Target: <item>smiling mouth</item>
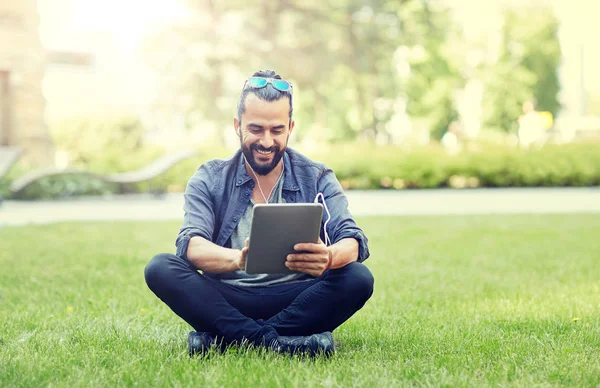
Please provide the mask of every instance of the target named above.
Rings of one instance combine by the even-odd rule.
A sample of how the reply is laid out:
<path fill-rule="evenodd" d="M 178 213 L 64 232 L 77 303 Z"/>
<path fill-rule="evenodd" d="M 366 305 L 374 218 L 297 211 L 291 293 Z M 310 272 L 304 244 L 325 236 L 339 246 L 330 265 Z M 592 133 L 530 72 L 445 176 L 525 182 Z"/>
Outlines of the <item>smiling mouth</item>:
<path fill-rule="evenodd" d="M 270 151 L 265 151 L 257 149 L 255 149 L 259 154 L 264 155 L 268 155 L 272 153 L 274 151 L 268 150 Z"/>

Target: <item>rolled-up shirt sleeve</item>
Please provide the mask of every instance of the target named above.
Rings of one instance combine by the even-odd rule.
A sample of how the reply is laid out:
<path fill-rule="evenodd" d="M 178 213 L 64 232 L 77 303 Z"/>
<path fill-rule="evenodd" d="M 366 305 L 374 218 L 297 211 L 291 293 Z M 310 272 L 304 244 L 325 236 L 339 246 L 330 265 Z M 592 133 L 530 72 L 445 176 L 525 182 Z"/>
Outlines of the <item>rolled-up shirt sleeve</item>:
<path fill-rule="evenodd" d="M 202 165 L 188 182 L 184 196 L 184 212 L 183 223 L 176 241 L 176 252 L 177 256 L 187 259 L 187 249 L 191 238 L 195 236 L 200 236 L 211 241 L 215 225 L 215 215 L 214 202 L 208 185 L 210 180 L 208 165 Z"/>
<path fill-rule="evenodd" d="M 341 185 L 335 176 L 334 172 L 330 169 L 326 169 L 318 181 L 318 189 L 324 196 L 327 208 L 331 216 L 331 218 L 327 224 L 327 232 L 332 245 L 333 244 L 345 238 L 355 238 L 359 244 L 358 262 L 362 262 L 369 257 L 368 240 L 365 234 L 358 226 L 352 216 L 348 208 L 348 201 Z M 324 209 L 324 221 L 327 221 L 327 213 Z"/>

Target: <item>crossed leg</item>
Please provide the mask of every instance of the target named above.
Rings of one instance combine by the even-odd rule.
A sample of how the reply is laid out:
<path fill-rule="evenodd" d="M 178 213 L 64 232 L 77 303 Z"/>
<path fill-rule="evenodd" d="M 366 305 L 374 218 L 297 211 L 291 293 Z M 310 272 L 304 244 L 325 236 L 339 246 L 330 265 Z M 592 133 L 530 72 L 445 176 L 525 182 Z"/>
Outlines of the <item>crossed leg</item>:
<path fill-rule="evenodd" d="M 306 281 L 267 287 L 251 287 L 235 286 L 215 280 L 201 274 L 184 259 L 171 254 L 159 254 L 150 261 L 145 270 L 145 278 L 150 289 L 179 316 L 199 332 L 207 332 L 224 337 L 227 342 L 241 341 L 245 340 L 257 345 L 269 344 L 279 336 L 304 336 L 333 330 L 348 319 L 363 306 L 373 293 L 373 277 L 367 267 L 360 263 L 352 263 L 342 268 L 327 271 L 320 277 Z"/>

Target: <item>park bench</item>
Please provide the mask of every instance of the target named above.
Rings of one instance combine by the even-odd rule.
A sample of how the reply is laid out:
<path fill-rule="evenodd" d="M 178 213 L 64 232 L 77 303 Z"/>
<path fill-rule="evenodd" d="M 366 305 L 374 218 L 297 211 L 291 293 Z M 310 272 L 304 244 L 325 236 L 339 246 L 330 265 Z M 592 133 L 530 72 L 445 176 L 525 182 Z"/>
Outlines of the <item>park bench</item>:
<path fill-rule="evenodd" d="M 97 178 L 105 182 L 117 184 L 121 187 L 126 184 L 141 183 L 152 179 L 160 175 L 179 162 L 185 159 L 198 155 L 198 151 L 190 150 L 192 151 L 182 151 L 165 155 L 146 166 L 134 171 L 128 172 L 103 175 L 76 169 L 61 169 L 53 167 L 37 169 L 25 174 L 12 182 L 10 186 L 10 191 L 13 197 L 18 197 L 27 187 L 43 178 L 54 176 L 67 175 L 85 175 Z"/>

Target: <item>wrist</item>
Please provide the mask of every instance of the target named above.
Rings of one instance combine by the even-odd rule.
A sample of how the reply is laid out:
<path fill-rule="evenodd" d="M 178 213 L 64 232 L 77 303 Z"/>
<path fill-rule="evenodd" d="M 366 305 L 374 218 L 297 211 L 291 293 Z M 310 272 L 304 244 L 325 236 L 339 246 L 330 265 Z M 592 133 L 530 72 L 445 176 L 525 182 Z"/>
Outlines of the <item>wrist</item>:
<path fill-rule="evenodd" d="M 234 249 L 233 252 L 233 260 L 232 264 L 233 268 L 232 271 L 243 270 L 243 268 L 240 268 L 242 256 L 242 251 L 239 249 Z"/>
<path fill-rule="evenodd" d="M 333 252 L 331 248 L 332 247 L 328 247 L 328 262 L 327 266 L 325 270 L 330 270 L 333 264 Z"/>

